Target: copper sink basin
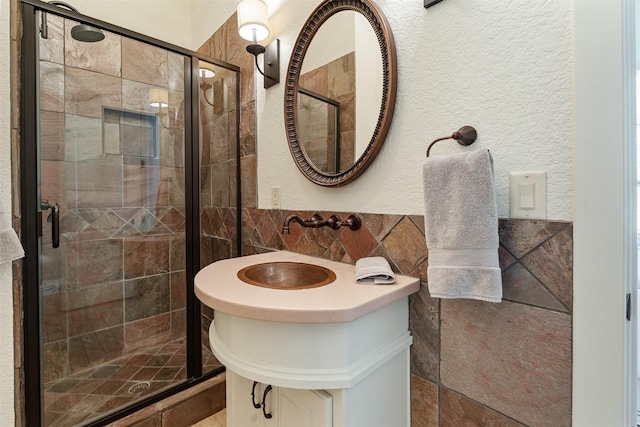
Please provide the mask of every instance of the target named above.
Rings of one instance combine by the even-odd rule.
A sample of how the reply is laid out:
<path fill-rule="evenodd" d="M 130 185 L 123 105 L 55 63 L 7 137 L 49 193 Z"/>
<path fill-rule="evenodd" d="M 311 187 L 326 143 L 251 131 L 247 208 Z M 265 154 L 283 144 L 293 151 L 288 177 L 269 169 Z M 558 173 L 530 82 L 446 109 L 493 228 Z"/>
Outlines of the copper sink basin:
<path fill-rule="evenodd" d="M 257 264 L 244 268 L 237 273 L 237 277 L 244 282 L 257 286 L 276 289 L 306 289 L 318 287 L 326 285 L 334 281 L 336 277 L 335 273 L 327 268 L 316 265 L 296 262 L 268 262 L 270 263 Z"/>

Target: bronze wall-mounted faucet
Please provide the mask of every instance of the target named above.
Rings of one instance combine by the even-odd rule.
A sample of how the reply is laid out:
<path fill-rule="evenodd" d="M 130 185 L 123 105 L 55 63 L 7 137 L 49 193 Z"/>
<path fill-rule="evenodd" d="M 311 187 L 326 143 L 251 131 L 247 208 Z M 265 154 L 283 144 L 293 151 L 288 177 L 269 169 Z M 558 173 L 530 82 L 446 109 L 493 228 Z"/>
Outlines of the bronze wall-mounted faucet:
<path fill-rule="evenodd" d="M 354 231 L 359 229 L 361 225 L 361 219 L 355 215 L 350 215 L 344 223 L 337 215 L 331 215 L 326 221 L 320 213 L 316 213 L 310 219 L 304 220 L 296 215 L 291 215 L 286 218 L 283 225 L 282 234 L 290 234 L 290 222 L 296 222 L 306 228 L 319 228 L 325 226 L 327 226 L 335 230 L 341 227 L 347 227 Z"/>

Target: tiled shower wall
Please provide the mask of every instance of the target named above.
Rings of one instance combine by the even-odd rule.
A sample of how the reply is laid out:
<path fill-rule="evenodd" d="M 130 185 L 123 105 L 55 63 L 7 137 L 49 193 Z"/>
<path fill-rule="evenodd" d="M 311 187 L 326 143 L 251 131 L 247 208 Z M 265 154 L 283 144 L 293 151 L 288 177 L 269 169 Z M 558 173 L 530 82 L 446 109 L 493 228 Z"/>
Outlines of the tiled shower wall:
<path fill-rule="evenodd" d="M 201 139 L 200 166 L 200 263 L 203 267 L 217 260 L 230 258 L 236 255 L 238 250 L 237 235 L 239 231 L 237 225 L 237 192 L 239 184 L 237 178 L 237 111 L 236 98 L 238 73 L 216 67 L 216 75 L 211 84 L 211 88 L 200 86 L 206 89 L 200 93 L 200 135 Z M 203 366 L 205 373 L 219 366 L 218 362 L 213 358 L 209 348 L 208 332 L 213 316 L 213 310 L 201 303 L 201 335 L 203 346 L 203 361 L 211 361 Z"/>
<path fill-rule="evenodd" d="M 70 37 L 70 29 L 75 23 L 51 15 L 49 19 L 49 40 L 41 40 L 41 190 L 43 199 L 60 204 L 60 248 L 52 249 L 50 224 L 44 223 L 43 238 L 42 288 L 44 380 L 49 381 L 185 335 L 184 142 L 184 119 L 174 110 L 184 101 L 183 56 L 108 33 L 104 41 L 94 45 L 77 42 Z M 159 114 L 149 107 L 149 90 L 158 88 L 168 92 L 170 108 Z M 144 120 L 155 117 L 159 122 L 150 124 Z M 125 118 L 120 111 L 135 112 Z"/>
<path fill-rule="evenodd" d="M 244 255 L 280 249 L 351 263 L 363 256 L 383 255 L 398 273 L 421 277 L 421 290 L 410 298 L 410 329 L 415 341 L 411 349 L 412 427 L 439 426 L 567 426 L 571 424 L 573 249 L 572 224 L 563 222 L 510 220 L 500 220 L 500 262 L 503 273 L 504 301 L 499 304 L 468 300 L 443 300 L 430 298 L 427 285 L 428 252 L 424 241 L 424 217 L 380 214 L 361 214 L 364 226 L 359 230 L 302 229 L 294 225 L 289 236 L 280 233 L 284 218 L 291 213 L 310 217 L 315 211 L 257 210 L 257 195 L 254 71 L 251 56 L 244 51 L 244 43 L 238 36 L 235 14 L 200 48 L 202 52 L 242 66 L 241 127 L 242 242 Z M 214 233 L 224 234 L 223 223 L 218 220 L 212 225 Z M 337 212 L 343 218 L 352 212 Z M 326 217 L 334 212 L 322 212 Z"/>

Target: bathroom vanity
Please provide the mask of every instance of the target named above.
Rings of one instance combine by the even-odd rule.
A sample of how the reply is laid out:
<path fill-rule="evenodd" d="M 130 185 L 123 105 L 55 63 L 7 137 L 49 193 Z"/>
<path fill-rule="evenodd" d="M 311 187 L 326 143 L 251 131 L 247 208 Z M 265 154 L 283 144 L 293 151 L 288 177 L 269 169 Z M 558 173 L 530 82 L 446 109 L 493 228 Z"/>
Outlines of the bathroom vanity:
<path fill-rule="evenodd" d="M 209 332 L 211 349 L 221 363 L 227 367 L 227 427 L 268 426 L 399 427 L 410 425 L 410 371 L 409 348 L 413 340 L 408 329 L 408 296 L 419 290 L 419 279 L 398 275 L 393 285 L 356 284 L 352 265 L 281 251 L 219 261 L 206 267 L 195 277 L 195 293 L 204 304 L 214 309 L 214 319 Z M 336 278 L 316 288 L 312 282 L 322 281 L 324 276 L 314 270 L 327 271 Z M 248 268 L 256 274 L 240 279 L 237 273 Z M 301 287 L 292 282 L 306 281 Z"/>

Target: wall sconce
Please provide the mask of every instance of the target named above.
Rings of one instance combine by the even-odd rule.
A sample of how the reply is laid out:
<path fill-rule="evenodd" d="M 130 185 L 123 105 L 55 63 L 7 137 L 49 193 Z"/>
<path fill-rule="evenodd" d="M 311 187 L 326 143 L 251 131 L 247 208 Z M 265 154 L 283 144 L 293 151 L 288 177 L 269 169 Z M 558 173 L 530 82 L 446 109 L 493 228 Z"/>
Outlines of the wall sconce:
<path fill-rule="evenodd" d="M 168 92 L 167 89 L 161 88 L 153 88 L 149 90 L 149 105 L 154 108 L 158 108 L 159 112 L 158 117 L 159 115 L 160 122 L 163 127 L 168 128 L 168 114 L 166 114 L 167 118 L 167 125 L 164 124 L 162 120 L 163 118 L 162 109 L 167 107 L 167 113 L 168 113 Z"/>
<path fill-rule="evenodd" d="M 279 40 L 277 39 L 265 47 L 257 43 L 269 37 L 268 16 L 268 9 L 266 4 L 261 0 L 243 0 L 237 5 L 238 28 L 239 34 L 243 39 L 253 42 L 245 48 L 254 56 L 256 68 L 264 77 L 264 89 L 269 88 L 279 83 Z M 265 69 L 264 72 L 259 67 L 257 58 L 259 54 L 264 54 L 263 61 Z"/>

